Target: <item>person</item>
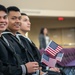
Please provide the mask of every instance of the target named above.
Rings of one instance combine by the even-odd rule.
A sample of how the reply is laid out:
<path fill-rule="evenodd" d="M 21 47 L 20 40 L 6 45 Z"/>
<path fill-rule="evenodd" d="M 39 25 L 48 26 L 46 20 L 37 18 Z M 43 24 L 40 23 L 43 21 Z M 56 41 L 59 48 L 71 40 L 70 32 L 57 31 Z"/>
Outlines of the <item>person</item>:
<path fill-rule="evenodd" d="M 30 74 L 29 72 L 28 74 L 25 75 L 32 75 L 35 74 L 34 72 L 36 72 L 37 71 L 38 72 L 39 69 L 39 65 L 38 64 L 40 61 L 39 60 L 40 60 L 40 56 L 38 54 L 40 54 L 40 53 L 38 53 L 38 52 L 34 53 L 35 52 L 35 49 L 33 49 L 34 50 L 34 52 L 28 50 L 29 47 L 26 47 L 26 44 L 23 45 L 23 44 L 21 44 L 17 39 L 16 37 L 17 35 L 16 34 L 18 30 L 20 29 L 20 26 L 22 26 L 20 25 L 20 19 L 22 18 L 20 17 L 21 15 L 20 15 L 20 11 L 17 11 L 17 9 L 14 6 L 13 7 L 12 6 L 7 8 L 8 9 L 8 19 L 9 19 L 9 24 L 7 30 L 5 32 L 3 32 L 3 35 L 7 39 L 8 42 L 11 43 L 16 53 L 19 54 L 22 59 L 22 61 L 23 63 L 27 63 L 27 62 L 33 62 L 34 66 L 32 67 L 32 69 L 29 70 L 29 71 L 34 71 Z M 27 70 L 28 68 L 26 64 Z M 34 53 L 34 56 L 32 55 Z M 36 55 L 38 55 L 37 57 Z M 36 50 L 36 51 L 38 51 Z M 35 59 L 35 58 L 37 58 Z M 35 63 L 35 62 L 37 62 Z M 34 57 L 35 57 L 35 58 Z M 27 71 L 28 71 L 28 70 Z M 38 75 L 38 74 L 37 75 Z"/>
<path fill-rule="evenodd" d="M 6 44 L 8 43 L 4 43 L 6 42 L 2 39 L 4 38 L 2 34 L 3 31 L 7 28 L 8 24 L 8 19 L 7 15 L 8 13 L 6 7 L 2 5 L 0 5 L 0 75 L 21 75 L 22 73 L 22 68 L 20 64 L 18 67 L 17 63 L 18 64 L 17 58 L 16 58 L 14 53 L 13 55 L 14 51 L 13 53 L 12 48 L 11 48 Z M 22 66 L 23 66 L 23 65 L 22 64 Z"/>
<path fill-rule="evenodd" d="M 10 66 L 8 66 L 12 68 L 8 70 L 10 71 L 10 74 L 7 74 L 7 73 L 4 75 L 32 75 L 29 73 L 32 73 L 39 69 L 39 67 L 38 62 L 34 61 L 35 62 L 31 62 L 31 61 L 27 63 L 26 60 L 27 60 L 26 57 L 26 53 L 24 48 L 20 45 L 16 39 L 15 37 L 14 39 L 16 32 L 17 31 L 21 28 L 20 27 L 21 21 L 20 23 L 21 17 L 20 11 L 17 7 L 13 6 L 11 6 L 7 8 L 8 12 L 8 18 L 9 22 L 7 30 L 2 33 L 3 38 L 1 39 L 3 39 L 2 42 L 7 48 L 8 51 L 3 50 L 5 51 L 4 52 L 5 56 L 3 55 L 2 54 L 0 51 L 0 56 L 2 55 L 3 56 L 1 57 L 0 57 L 4 63 L 6 62 L 8 64 L 9 62 Z M 4 25 L 5 27 L 6 23 L 5 21 L 2 25 L 3 26 L 0 26 L 2 29 Z M 1 17 L 6 18 L 4 15 Z M 9 48 L 10 47 L 11 50 L 9 50 Z M 12 63 L 13 66 L 11 66 Z M 11 38 L 12 36 L 13 38 Z M 4 39 L 4 43 L 3 41 Z M 10 46 L 8 47 L 6 46 Z M 3 46 L 2 48 L 4 48 Z"/>
<path fill-rule="evenodd" d="M 27 14 L 24 13 L 21 13 L 21 26 L 19 31 L 19 33 L 17 33 L 18 36 L 17 37 L 20 43 L 22 43 L 25 47 L 27 47 L 28 50 L 31 51 L 31 52 L 34 58 L 33 59 L 39 62 L 39 65 L 41 61 L 41 58 L 40 58 L 41 57 L 38 49 L 35 45 L 28 37 L 25 36 L 25 34 L 30 31 L 31 23 L 30 20 Z M 57 72 L 60 72 L 59 68 L 52 68 L 50 70 L 52 70 L 52 73 L 54 71 L 56 72 L 55 75 L 59 75 L 60 73 Z M 41 67 L 45 67 L 46 68 L 46 66 L 42 64 L 40 65 Z M 41 73 L 45 73 L 41 71 Z M 38 59 L 40 60 L 38 61 Z M 52 75 L 54 75 L 53 73 Z M 28 43 L 26 44 L 26 43 Z M 32 52 L 33 52 L 33 53 Z M 38 54 L 38 55 L 37 55 Z M 39 56 L 40 56 L 40 57 Z M 38 57 L 38 58 L 37 58 Z M 41 65 L 42 65 L 42 66 Z M 44 71 L 44 70 L 43 70 Z"/>
<path fill-rule="evenodd" d="M 48 35 L 48 29 L 46 28 L 41 28 L 39 36 L 39 41 L 40 47 L 38 48 L 43 49 L 45 49 L 48 44 L 50 41 L 50 37 Z"/>
<path fill-rule="evenodd" d="M 0 4 L 0 38 L 0 40 L 2 35 L 1 34 L 6 28 L 8 23 L 7 15 L 7 11 L 5 7 L 6 6 L 4 6 Z M 3 64 L 1 60 L 1 57 L 0 59 L 0 75 L 4 75 L 3 71 L 2 70 L 4 66 L 1 64 Z M 0 51 L 4 50 L 3 49 L 1 44 L 1 40 L 0 42 Z M 6 71 L 5 72 L 6 74 Z"/>

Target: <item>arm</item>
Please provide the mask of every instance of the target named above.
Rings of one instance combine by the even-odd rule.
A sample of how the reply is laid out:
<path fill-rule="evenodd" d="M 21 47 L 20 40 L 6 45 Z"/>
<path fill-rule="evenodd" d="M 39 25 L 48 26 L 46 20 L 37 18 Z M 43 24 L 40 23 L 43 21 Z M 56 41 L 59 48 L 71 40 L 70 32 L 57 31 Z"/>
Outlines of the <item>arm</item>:
<path fill-rule="evenodd" d="M 22 74 L 22 70 L 21 66 L 10 65 L 8 64 L 3 64 L 0 60 L 0 72 L 4 74 L 5 75 L 21 75 Z"/>
<path fill-rule="evenodd" d="M 24 65 L 19 66 L 11 65 L 7 64 L 9 65 L 3 64 L 1 61 L 0 63 L 0 72 L 4 74 L 5 75 L 10 75 L 8 74 L 13 75 L 25 75 L 29 73 L 32 73 L 39 69 L 39 66 L 37 62 L 31 62 L 27 63 Z"/>

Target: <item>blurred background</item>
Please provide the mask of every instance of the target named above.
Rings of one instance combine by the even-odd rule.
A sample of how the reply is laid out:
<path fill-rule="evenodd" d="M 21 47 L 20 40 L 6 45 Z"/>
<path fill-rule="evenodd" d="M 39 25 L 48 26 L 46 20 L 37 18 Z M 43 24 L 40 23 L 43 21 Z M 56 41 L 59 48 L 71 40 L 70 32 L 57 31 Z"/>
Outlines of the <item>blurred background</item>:
<path fill-rule="evenodd" d="M 35 43 L 38 48 L 39 48 L 39 43 L 38 38 L 40 30 L 43 27 L 47 27 L 49 32 L 49 36 L 51 40 L 53 40 L 57 43 L 66 48 L 74 48 L 75 46 L 75 0 L 0 0 L 0 4 L 2 4 L 6 6 L 6 7 L 11 6 L 16 6 L 20 8 L 21 10 L 21 12 L 23 12 L 29 15 L 31 23 L 31 30 L 28 34 L 28 37 Z"/>

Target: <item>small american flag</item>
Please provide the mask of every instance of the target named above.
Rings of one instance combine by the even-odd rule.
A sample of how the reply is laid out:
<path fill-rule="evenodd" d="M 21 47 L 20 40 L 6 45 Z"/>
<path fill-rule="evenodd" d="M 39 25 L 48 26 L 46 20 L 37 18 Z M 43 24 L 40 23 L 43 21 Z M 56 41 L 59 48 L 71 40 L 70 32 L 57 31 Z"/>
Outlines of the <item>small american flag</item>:
<path fill-rule="evenodd" d="M 48 55 L 44 54 L 42 56 L 41 62 L 48 66 L 49 67 L 55 67 L 55 65 L 57 60 L 49 57 Z"/>
<path fill-rule="evenodd" d="M 63 57 L 64 53 L 58 53 L 56 57 L 56 60 L 60 62 L 61 62 Z"/>
<path fill-rule="evenodd" d="M 47 47 L 46 47 L 45 51 L 49 54 L 53 56 L 54 56 L 59 52 L 61 51 L 62 47 L 57 44 L 53 41 L 51 40 Z"/>

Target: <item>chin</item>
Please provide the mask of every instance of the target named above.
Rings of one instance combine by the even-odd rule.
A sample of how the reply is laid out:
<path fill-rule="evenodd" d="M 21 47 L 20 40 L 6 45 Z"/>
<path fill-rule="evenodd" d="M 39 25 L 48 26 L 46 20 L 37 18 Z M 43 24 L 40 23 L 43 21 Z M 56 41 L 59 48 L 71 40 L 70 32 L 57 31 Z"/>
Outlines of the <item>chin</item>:
<path fill-rule="evenodd" d="M 20 28 L 16 28 L 13 30 L 20 30 Z"/>
<path fill-rule="evenodd" d="M 3 31 L 7 30 L 5 29 L 7 28 L 1 28 L 0 30 Z"/>
<path fill-rule="evenodd" d="M 27 30 L 28 33 L 30 30 Z"/>
<path fill-rule="evenodd" d="M 0 30 L 0 32 L 2 32 L 6 30 L 4 29 L 5 30 Z"/>

